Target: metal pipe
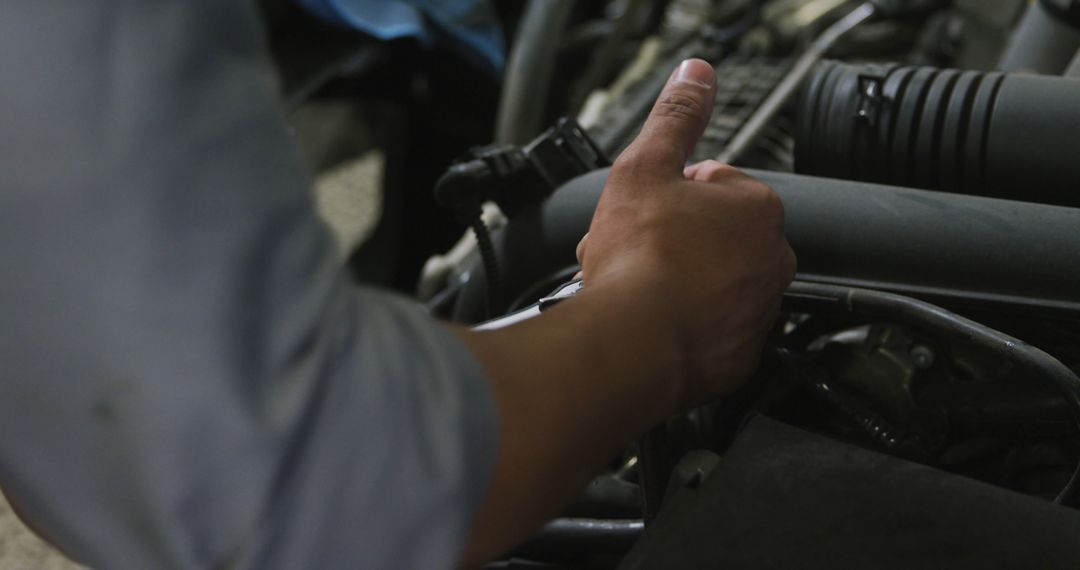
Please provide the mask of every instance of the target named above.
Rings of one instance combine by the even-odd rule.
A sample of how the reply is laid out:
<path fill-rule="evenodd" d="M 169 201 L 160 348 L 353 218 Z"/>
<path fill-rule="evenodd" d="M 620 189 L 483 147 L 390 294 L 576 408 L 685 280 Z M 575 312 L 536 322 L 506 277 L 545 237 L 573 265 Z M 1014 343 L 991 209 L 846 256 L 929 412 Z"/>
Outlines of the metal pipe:
<path fill-rule="evenodd" d="M 798 89 L 815 64 L 822 59 L 839 39 L 874 16 L 878 10 L 873 3 L 867 2 L 860 5 L 846 16 L 824 30 L 795 62 L 790 71 L 740 129 L 717 159 L 721 163 L 734 163 L 748 150 L 766 127 Z"/>

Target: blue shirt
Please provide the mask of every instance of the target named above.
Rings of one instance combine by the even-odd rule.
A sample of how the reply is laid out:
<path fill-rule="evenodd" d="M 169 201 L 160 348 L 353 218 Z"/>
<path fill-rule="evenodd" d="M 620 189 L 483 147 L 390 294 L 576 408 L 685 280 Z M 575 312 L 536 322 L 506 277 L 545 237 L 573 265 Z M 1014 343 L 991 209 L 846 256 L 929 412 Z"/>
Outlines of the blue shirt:
<path fill-rule="evenodd" d="M 284 128 L 275 86 L 253 2 L 241 0 L 10 0 L 0 11 L 0 261 L 0 484 L 54 542 L 82 562 L 101 568 L 452 568 L 493 467 L 497 431 L 493 402 L 480 367 L 454 336 L 407 301 L 352 286 L 335 260 L 329 235 L 314 213 L 305 176 Z"/>

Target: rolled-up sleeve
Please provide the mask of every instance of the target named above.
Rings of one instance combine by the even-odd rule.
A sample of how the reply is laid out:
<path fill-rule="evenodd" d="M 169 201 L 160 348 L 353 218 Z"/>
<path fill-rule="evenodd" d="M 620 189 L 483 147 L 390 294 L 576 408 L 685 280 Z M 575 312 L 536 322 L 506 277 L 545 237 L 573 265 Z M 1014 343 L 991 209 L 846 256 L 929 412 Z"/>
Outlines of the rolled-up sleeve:
<path fill-rule="evenodd" d="M 0 482 L 39 530 L 80 561 L 102 568 L 436 568 L 453 566 L 494 464 L 497 431 L 494 405 L 482 371 L 455 336 L 404 299 L 352 287 L 334 257 L 331 240 L 313 212 L 305 178 L 284 129 L 254 5 L 246 0 L 13 0 L 0 9 L 0 262 Z"/>

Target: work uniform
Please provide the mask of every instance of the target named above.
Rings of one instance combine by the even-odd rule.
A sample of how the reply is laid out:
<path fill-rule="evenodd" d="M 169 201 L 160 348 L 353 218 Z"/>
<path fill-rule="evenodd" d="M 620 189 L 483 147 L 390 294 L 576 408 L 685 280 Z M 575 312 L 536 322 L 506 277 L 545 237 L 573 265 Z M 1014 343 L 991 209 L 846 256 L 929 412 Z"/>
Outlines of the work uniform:
<path fill-rule="evenodd" d="M 305 176 L 285 129 L 254 3 L 243 0 L 9 0 L 0 9 L 0 398 L 0 483 L 40 530 L 75 559 L 99 568 L 452 568 L 493 468 L 497 435 L 494 405 L 481 369 L 457 338 L 412 304 L 386 294 L 355 289 L 336 262 L 330 237 L 314 213 Z"/>

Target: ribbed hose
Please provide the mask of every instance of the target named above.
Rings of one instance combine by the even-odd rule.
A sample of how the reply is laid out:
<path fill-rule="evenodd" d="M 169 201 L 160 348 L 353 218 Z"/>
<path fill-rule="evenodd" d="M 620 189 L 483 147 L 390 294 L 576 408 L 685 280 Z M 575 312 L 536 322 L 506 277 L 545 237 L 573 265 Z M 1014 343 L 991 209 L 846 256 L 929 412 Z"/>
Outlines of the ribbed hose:
<path fill-rule="evenodd" d="M 969 194 L 981 194 L 984 187 L 985 152 L 990 114 L 1004 76 L 996 73 L 879 65 L 855 66 L 829 61 L 820 64 L 802 97 L 796 152 L 796 172 Z"/>
<path fill-rule="evenodd" d="M 820 63 L 803 91 L 800 102 L 795 164 L 797 172 L 829 177 L 878 182 L 911 187 L 1080 207 L 1080 164 L 1075 155 L 1075 141 L 1080 139 L 1080 81 L 1070 79 L 891 65 L 851 65 L 828 61 Z"/>

